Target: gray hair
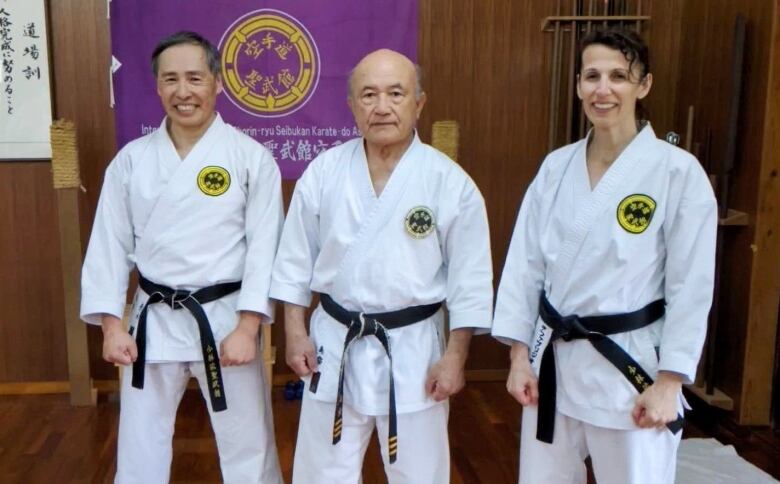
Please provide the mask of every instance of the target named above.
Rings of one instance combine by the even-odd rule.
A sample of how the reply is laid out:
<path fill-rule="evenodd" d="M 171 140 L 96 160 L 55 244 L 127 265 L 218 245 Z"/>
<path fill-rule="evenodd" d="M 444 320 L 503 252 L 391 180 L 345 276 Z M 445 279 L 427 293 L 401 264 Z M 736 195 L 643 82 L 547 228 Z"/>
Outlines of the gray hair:
<path fill-rule="evenodd" d="M 209 70 L 214 76 L 218 76 L 221 70 L 219 50 L 210 41 L 198 33 L 190 31 L 180 31 L 169 36 L 161 40 L 155 48 L 151 57 L 152 72 L 157 76 L 159 67 L 159 56 L 168 48 L 178 45 L 187 44 L 199 46 L 203 49 L 206 55 L 206 62 Z"/>
<path fill-rule="evenodd" d="M 414 65 L 415 73 L 415 99 L 418 100 L 421 98 L 424 93 L 422 85 L 423 77 L 423 70 L 419 65 L 415 63 Z M 348 97 L 352 97 L 352 83 L 356 67 L 349 71 L 347 80 L 347 84 L 348 92 L 347 90 Z"/>

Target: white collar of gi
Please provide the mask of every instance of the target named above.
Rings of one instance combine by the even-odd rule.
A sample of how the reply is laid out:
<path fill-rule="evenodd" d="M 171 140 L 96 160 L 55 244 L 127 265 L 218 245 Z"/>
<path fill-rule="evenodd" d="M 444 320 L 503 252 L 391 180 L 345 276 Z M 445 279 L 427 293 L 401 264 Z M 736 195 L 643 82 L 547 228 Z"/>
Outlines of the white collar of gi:
<path fill-rule="evenodd" d="M 205 131 L 201 137 L 201 139 L 205 138 L 207 134 L 219 128 L 225 124 L 221 117 L 220 112 L 215 112 L 215 117 L 208 129 Z M 155 132 L 155 133 L 163 136 L 168 139 L 172 142 L 168 133 L 167 128 L 167 123 L 168 117 L 166 114 L 163 118 L 161 123 L 159 127 Z"/>

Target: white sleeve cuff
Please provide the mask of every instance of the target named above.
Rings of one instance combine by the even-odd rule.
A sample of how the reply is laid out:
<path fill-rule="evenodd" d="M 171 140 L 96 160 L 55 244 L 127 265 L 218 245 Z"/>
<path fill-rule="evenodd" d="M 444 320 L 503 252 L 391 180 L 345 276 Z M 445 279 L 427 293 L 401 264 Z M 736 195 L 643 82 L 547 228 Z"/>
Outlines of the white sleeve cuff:
<path fill-rule="evenodd" d="M 667 371 L 677 373 L 683 376 L 682 384 L 689 384 L 694 382 L 697 368 L 697 360 L 695 360 L 686 355 L 664 354 L 662 352 L 658 367 L 658 371 Z"/>
<path fill-rule="evenodd" d="M 516 342 L 521 342 L 530 348 L 533 332 L 534 324 L 521 324 L 517 321 L 505 321 L 495 320 L 491 332 L 492 336 L 504 344 L 511 345 Z"/>
<path fill-rule="evenodd" d="M 271 286 L 269 296 L 274 299 L 284 302 L 295 304 L 300 306 L 307 307 L 310 305 L 312 297 L 311 291 L 306 290 L 302 290 L 293 285 L 274 281 Z"/>
<path fill-rule="evenodd" d="M 103 314 L 108 314 L 116 317 L 121 320 L 124 315 L 125 305 L 124 301 L 120 302 L 101 300 L 89 300 L 86 298 L 82 298 L 80 316 L 82 320 L 89 324 L 100 326 L 102 322 L 101 318 Z"/>
<path fill-rule="evenodd" d="M 473 311 L 467 312 L 449 313 L 449 329 L 452 330 L 464 328 L 475 328 L 475 334 L 484 334 L 491 328 L 491 316 L 489 311 Z"/>
<path fill-rule="evenodd" d="M 275 303 L 267 297 L 257 295 L 250 292 L 241 292 L 236 305 L 236 311 L 250 311 L 260 313 L 263 317 L 263 322 L 272 322 L 274 318 L 275 307 Z"/>

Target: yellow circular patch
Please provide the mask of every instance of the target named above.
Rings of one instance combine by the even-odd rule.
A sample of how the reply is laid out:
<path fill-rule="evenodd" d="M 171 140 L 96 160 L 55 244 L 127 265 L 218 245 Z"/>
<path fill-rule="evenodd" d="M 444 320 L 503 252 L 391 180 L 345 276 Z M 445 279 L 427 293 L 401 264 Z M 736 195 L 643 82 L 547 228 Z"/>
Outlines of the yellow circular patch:
<path fill-rule="evenodd" d="M 637 234 L 644 232 L 650 224 L 656 207 L 656 203 L 651 197 L 641 194 L 634 194 L 626 197 L 620 202 L 617 211 L 617 219 L 621 227 L 630 233 Z"/>
<path fill-rule="evenodd" d="M 220 42 L 222 76 L 226 94 L 230 101 L 243 111 L 256 117 L 276 117 L 285 116 L 299 109 L 311 98 L 317 87 L 320 71 L 319 53 L 313 37 L 302 23 L 287 13 L 272 9 L 261 9 L 246 14 L 235 21 L 225 32 Z"/>
<path fill-rule="evenodd" d="M 207 166 L 200 171 L 197 178 L 198 186 L 203 193 L 210 196 L 217 196 L 221 195 L 227 191 L 230 185 L 230 176 L 227 170 L 218 166 Z"/>
<path fill-rule="evenodd" d="M 435 227 L 435 218 L 432 211 L 427 207 L 423 206 L 419 206 L 411 209 L 405 218 L 405 224 L 407 232 L 413 237 L 418 239 L 426 237 L 432 233 Z"/>

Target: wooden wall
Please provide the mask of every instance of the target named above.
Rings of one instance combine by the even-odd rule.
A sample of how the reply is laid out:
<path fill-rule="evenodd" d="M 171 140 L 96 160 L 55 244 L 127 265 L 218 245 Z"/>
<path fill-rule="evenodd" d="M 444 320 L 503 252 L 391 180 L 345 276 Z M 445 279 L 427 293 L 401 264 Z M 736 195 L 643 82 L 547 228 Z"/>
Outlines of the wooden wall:
<path fill-rule="evenodd" d="M 759 177 L 762 158 L 770 53 L 773 16 L 777 8 L 775 1 L 757 0 L 734 1 L 688 0 L 683 2 L 681 47 L 679 54 L 679 78 L 677 100 L 677 124 L 685 126 L 688 106 L 695 106 L 694 142 L 706 143 L 708 129 L 711 133 L 711 144 L 708 158 L 701 161 L 714 173 L 725 152 L 734 19 L 739 12 L 747 18 L 744 78 L 735 169 L 733 173 L 731 207 L 750 214 L 749 227 L 727 229 L 724 234 L 724 258 L 720 303 L 715 385 L 734 398 L 738 413 L 741 407 L 743 375 L 748 365 L 759 365 L 759 361 L 745 361 L 747 325 L 751 308 L 749 304 L 751 289 L 751 274 L 754 269 L 754 245 L 758 209 Z M 766 392 L 764 417 L 742 423 L 768 424 L 769 396 Z M 769 361 L 773 361 L 774 335 L 772 340 L 762 342 L 770 351 Z M 770 265 L 758 269 L 769 272 L 778 270 L 776 260 L 774 268 Z M 770 318 L 762 323 L 770 327 L 775 327 Z M 760 387 L 753 390 L 764 393 Z"/>
<path fill-rule="evenodd" d="M 59 253 L 59 236 L 57 230 L 57 210 L 49 162 L 0 162 L 0 179 L 7 181 L 6 188 L 0 191 L 0 218 L 3 222 L 3 228 L 0 232 L 0 278 L 2 285 L 0 292 L 0 305 L 3 309 L 0 321 L 0 382 L 17 382 L 67 379 L 67 358 L 65 344 L 65 328 L 63 320 L 63 295 Z"/>
<path fill-rule="evenodd" d="M 549 0 L 420 0 L 419 60 L 425 72 L 424 85 L 429 98 L 420 123 L 423 140 L 429 139 L 431 122 L 442 119 L 455 119 L 461 124 L 460 162 L 480 186 L 487 203 L 491 227 L 493 258 L 497 284 L 520 199 L 546 153 L 552 35 L 541 31 L 542 19 L 555 13 Z M 766 90 L 767 60 L 773 1 L 644 0 L 643 13 L 653 17 L 643 30 L 651 45 L 654 86 L 646 104 L 658 135 L 674 130 L 684 135 L 687 105 L 697 105 L 696 140 L 701 140 L 704 126 L 718 127 L 725 115 L 724 102 L 717 94 L 728 76 L 730 17 L 741 5 L 751 19 L 746 93 L 745 142 L 740 148 L 741 163 L 735 183 L 735 206 L 754 214 L 757 203 L 757 167 L 762 139 L 763 94 Z M 49 184 L 49 163 L 0 163 L 0 176 L 14 181 L 11 189 L 3 192 L 0 213 L 14 230 L 0 230 L 0 270 L 5 290 L 0 292 L 0 301 L 6 309 L 0 323 L 0 382 L 65 380 L 66 368 L 55 195 Z M 86 245 L 105 167 L 115 152 L 113 113 L 108 105 L 110 42 L 105 2 L 85 0 L 49 1 L 51 50 L 54 57 L 55 115 L 77 122 L 83 185 L 87 191 L 82 196 L 82 243 Z M 749 250 L 753 235 L 746 232 L 729 239 L 728 287 L 723 320 L 729 321 L 723 335 L 719 385 L 739 394 L 751 268 Z M 507 368 L 507 349 L 483 336 L 475 341 L 468 368 L 488 372 Z M 93 378 L 115 379 L 115 369 L 100 360 L 100 330 L 91 327 L 90 342 Z M 289 373 L 284 363 L 282 324 L 274 328 L 275 343 L 280 349 L 276 373 Z M 294 183 L 284 182 L 285 199 L 289 198 Z M 571 9 L 572 2 L 563 1 L 563 15 Z"/>

